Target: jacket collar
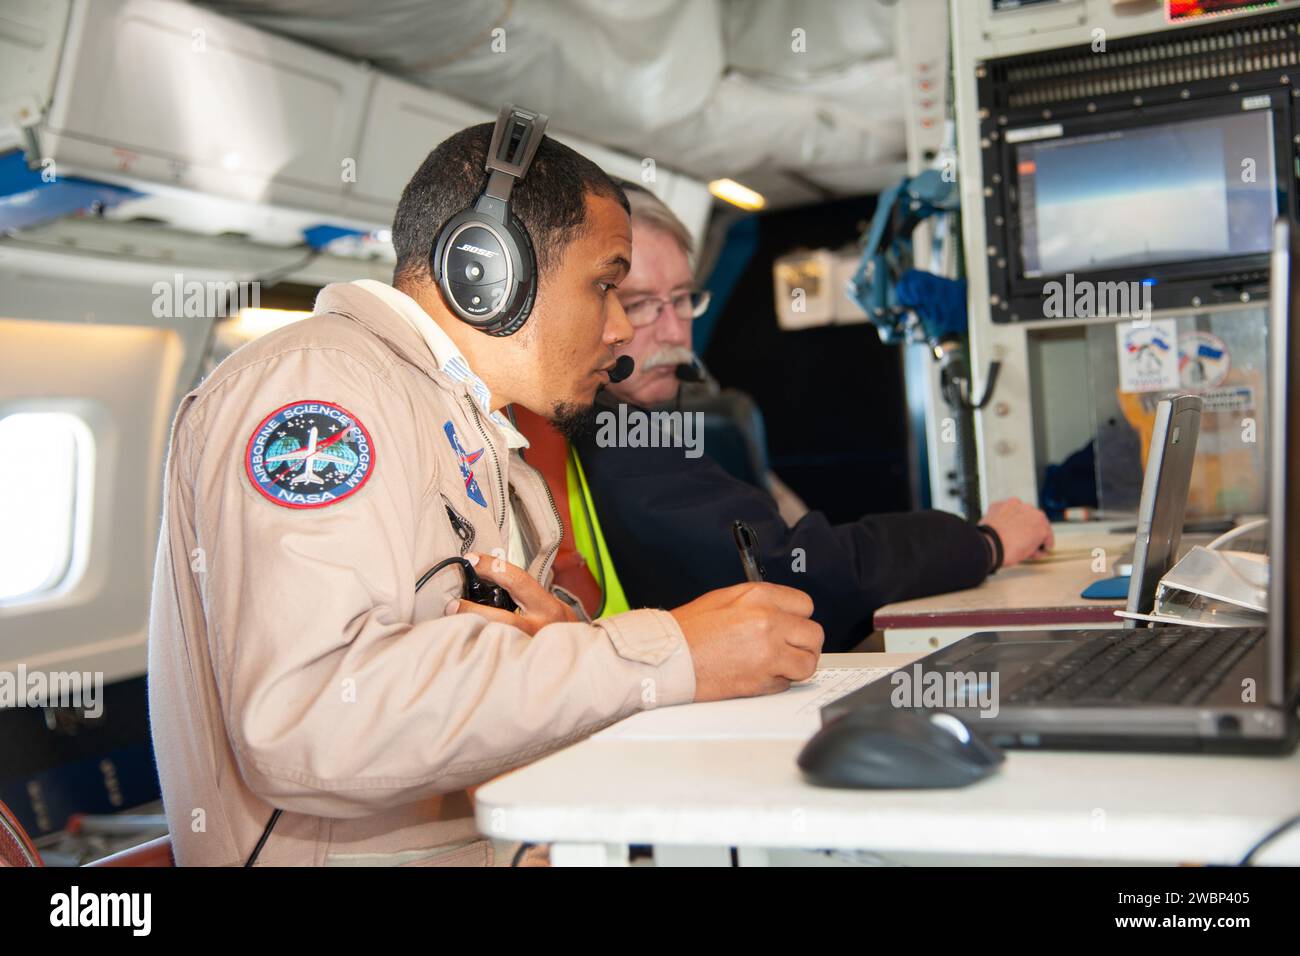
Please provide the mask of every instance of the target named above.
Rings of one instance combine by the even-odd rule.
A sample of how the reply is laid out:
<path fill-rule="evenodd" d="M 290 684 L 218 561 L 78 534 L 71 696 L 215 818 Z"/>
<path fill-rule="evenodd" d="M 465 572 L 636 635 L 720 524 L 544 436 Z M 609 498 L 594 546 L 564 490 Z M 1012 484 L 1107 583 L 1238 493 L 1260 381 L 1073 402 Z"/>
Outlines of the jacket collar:
<path fill-rule="evenodd" d="M 441 383 L 467 394 L 484 416 L 498 427 L 509 449 L 528 447 L 528 441 L 503 414 L 491 410 L 490 389 L 474 372 L 453 341 L 413 298 L 391 286 L 374 280 L 364 279 L 348 283 L 331 284 L 322 289 L 316 300 L 315 312 L 331 311 L 346 314 L 391 345 L 399 355 Z"/>

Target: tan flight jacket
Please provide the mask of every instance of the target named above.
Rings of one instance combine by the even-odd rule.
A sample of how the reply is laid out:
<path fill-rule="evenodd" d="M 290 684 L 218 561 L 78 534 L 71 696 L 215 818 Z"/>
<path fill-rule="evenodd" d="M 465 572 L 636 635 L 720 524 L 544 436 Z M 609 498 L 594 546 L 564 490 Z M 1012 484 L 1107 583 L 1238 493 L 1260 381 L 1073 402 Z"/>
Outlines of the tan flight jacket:
<path fill-rule="evenodd" d="M 181 402 L 172 429 L 150 619 L 148 687 L 152 734 L 176 860 L 182 865 L 242 865 L 275 807 L 284 811 L 257 862 L 269 865 L 509 863 L 475 827 L 466 789 L 539 757 L 643 708 L 690 702 L 696 689 L 690 653 L 676 621 L 663 610 L 634 610 L 595 623 L 549 625 L 534 635 L 472 615 L 443 616 L 448 601 L 461 593 L 461 573 L 445 568 L 416 594 L 416 580 L 439 560 L 467 551 L 508 553 L 509 493 L 534 555 L 528 573 L 545 584 L 560 537 L 559 518 L 541 475 L 505 448 L 504 435 L 482 415 L 467 386 L 440 371 L 422 338 L 380 299 L 351 283 L 324 288 L 312 317 L 262 337 L 237 351 Z M 349 411 L 369 432 L 373 456 L 369 478 L 355 493 L 322 507 L 290 509 L 259 493 L 245 466 L 251 436 L 270 412 L 301 401 L 328 402 Z M 471 467 L 487 506 L 470 501 L 458 454 L 444 430 L 451 421 L 466 451 L 485 450 Z"/>

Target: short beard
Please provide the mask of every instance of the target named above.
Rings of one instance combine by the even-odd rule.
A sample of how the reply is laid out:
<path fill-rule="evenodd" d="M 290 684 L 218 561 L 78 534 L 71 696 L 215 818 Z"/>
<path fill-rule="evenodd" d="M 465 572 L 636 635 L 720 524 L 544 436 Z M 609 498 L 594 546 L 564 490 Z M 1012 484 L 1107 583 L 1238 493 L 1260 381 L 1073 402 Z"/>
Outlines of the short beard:
<path fill-rule="evenodd" d="M 594 434 L 597 427 L 597 410 L 594 404 L 580 405 L 567 402 L 560 402 L 553 405 L 550 417 L 551 423 L 570 444 L 576 444 Z"/>

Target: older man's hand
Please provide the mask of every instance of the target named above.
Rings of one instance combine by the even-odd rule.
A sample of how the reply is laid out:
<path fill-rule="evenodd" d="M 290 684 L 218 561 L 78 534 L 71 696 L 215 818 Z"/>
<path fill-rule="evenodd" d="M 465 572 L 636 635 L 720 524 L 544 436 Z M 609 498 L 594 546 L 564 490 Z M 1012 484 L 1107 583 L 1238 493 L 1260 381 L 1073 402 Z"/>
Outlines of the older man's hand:
<path fill-rule="evenodd" d="M 994 502 L 980 523 L 988 526 L 997 532 L 1003 547 L 1003 567 L 1010 567 L 1030 557 L 1050 551 L 1054 545 L 1054 536 L 1046 515 L 1039 509 L 1017 498 L 1012 498 Z"/>

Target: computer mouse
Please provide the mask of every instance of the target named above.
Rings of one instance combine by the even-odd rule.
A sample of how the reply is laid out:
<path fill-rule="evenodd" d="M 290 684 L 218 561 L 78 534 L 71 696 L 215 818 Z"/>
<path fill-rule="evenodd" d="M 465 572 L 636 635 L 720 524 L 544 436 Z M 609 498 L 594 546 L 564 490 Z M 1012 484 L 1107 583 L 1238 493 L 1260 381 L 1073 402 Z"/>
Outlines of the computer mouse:
<path fill-rule="evenodd" d="M 808 782 L 825 787 L 879 789 L 963 787 L 989 776 L 1003 763 L 1005 755 L 952 714 L 888 707 L 857 708 L 823 726 L 802 749 L 797 762 Z"/>

